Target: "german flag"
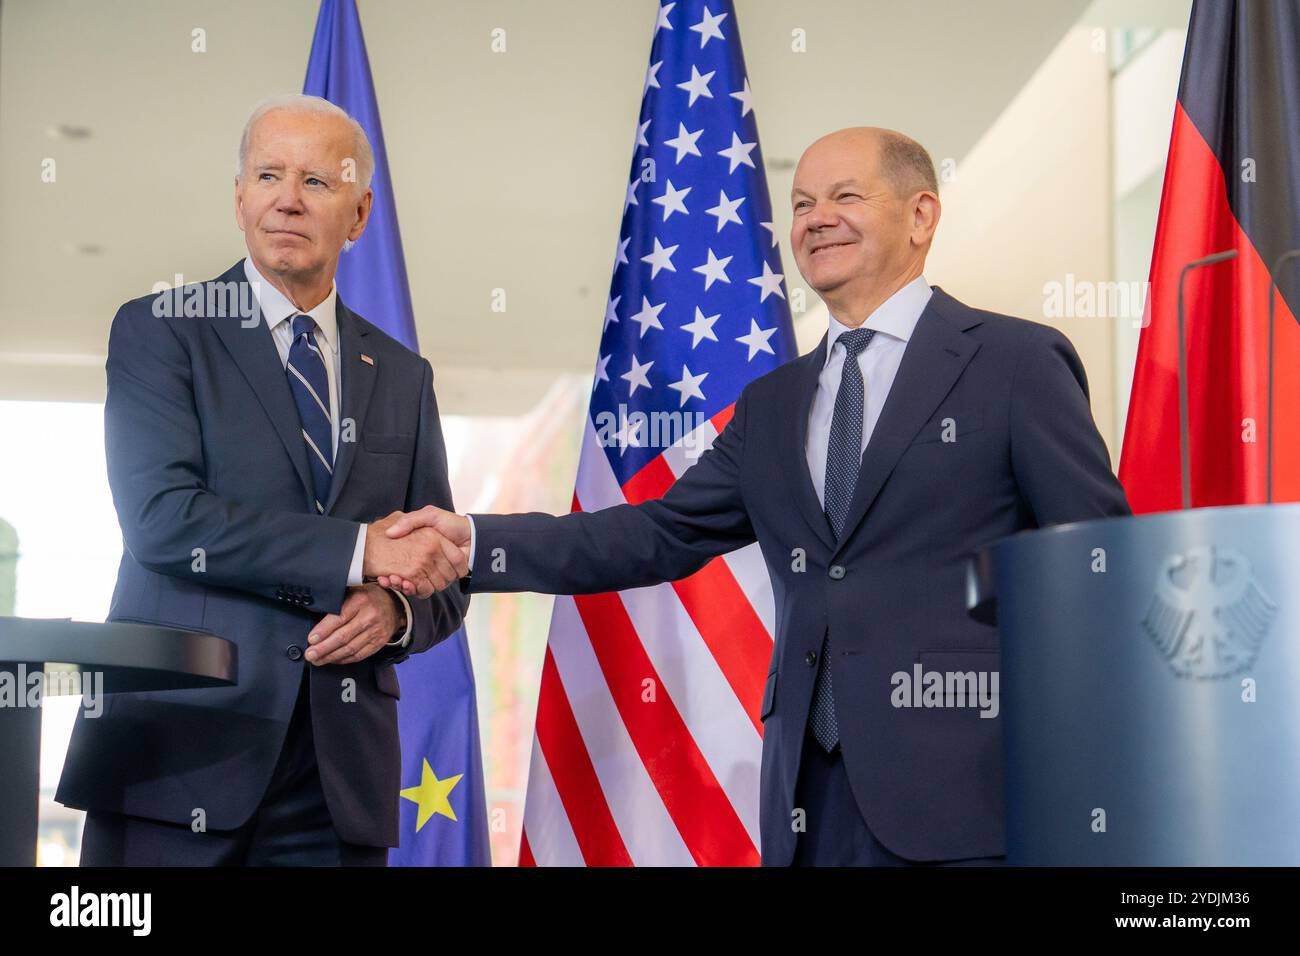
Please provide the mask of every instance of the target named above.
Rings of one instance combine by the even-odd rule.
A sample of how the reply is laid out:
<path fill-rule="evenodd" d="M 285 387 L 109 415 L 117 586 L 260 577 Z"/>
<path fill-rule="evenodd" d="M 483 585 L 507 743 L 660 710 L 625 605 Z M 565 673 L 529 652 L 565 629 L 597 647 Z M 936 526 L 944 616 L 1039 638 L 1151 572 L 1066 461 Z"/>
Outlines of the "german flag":
<path fill-rule="evenodd" d="M 1191 14 L 1150 271 L 1150 282 L 1119 472 L 1134 512 L 1171 510 L 1182 506 L 1179 373 L 1179 278 L 1187 264 L 1216 252 L 1235 249 L 1237 258 L 1188 271 L 1184 288 L 1191 504 L 1197 507 L 1265 502 L 1267 493 L 1269 432 L 1272 428 L 1272 496 L 1275 501 L 1300 501 L 1300 326 L 1300 257 L 1287 260 L 1286 253 L 1300 246 L 1300 0 L 1195 0 Z M 1268 381 L 1270 343 L 1269 298 L 1271 279 L 1277 284 L 1273 334 L 1274 383 L 1270 417 Z"/>

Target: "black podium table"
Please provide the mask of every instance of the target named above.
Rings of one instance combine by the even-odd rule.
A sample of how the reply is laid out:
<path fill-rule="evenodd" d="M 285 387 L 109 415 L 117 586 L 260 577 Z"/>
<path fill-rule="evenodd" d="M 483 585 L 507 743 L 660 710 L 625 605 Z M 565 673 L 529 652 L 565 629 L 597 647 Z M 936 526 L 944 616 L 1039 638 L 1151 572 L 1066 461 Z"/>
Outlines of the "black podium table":
<path fill-rule="evenodd" d="M 38 815 L 41 726 L 39 699 L 59 693 L 149 691 L 234 685 L 237 678 L 237 648 L 231 642 L 211 635 L 136 623 L 85 623 L 62 619 L 30 619 L 0 616 L 0 866 L 29 866 L 35 863 Z"/>

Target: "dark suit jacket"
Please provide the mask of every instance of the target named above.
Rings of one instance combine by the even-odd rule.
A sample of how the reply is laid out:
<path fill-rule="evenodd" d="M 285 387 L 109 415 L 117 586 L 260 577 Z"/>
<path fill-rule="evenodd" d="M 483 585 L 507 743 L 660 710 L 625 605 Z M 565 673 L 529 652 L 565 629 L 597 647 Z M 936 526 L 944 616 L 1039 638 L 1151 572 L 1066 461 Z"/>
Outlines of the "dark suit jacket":
<path fill-rule="evenodd" d="M 999 633 L 969 618 L 964 605 L 964 557 L 981 547 L 1020 530 L 1129 512 L 1090 413 L 1084 371 L 1068 339 L 1050 327 L 969 308 L 937 288 L 915 329 L 862 463 L 844 536 L 836 542 L 811 482 L 804 452 L 808 418 L 827 344 L 750 383 L 737 401 L 734 417 L 710 449 L 660 500 L 570 515 L 475 516 L 476 555 L 467 586 L 475 591 L 605 592 L 687 577 L 714 556 L 759 541 L 775 591 L 777 633 L 761 708 L 764 730 L 760 806 L 763 863 L 788 865 L 797 842 L 792 823 L 796 779 L 823 637 L 830 634 L 832 676 L 845 765 L 860 810 L 875 836 L 894 853 L 919 862 L 998 855 L 1004 852 L 1001 721 L 979 717 L 978 708 L 902 709 L 891 705 L 891 674 L 914 670 L 989 671 L 998 669 Z M 505 548 L 505 572 L 492 571 L 492 552 Z M 948 418 L 954 442 L 943 440 Z M 806 570 L 795 560 L 802 548 Z"/>
<path fill-rule="evenodd" d="M 125 545 L 109 617 L 211 632 L 238 645 L 238 685 L 228 688 L 109 695 L 101 717 L 77 719 L 56 799 L 65 804 L 189 824 L 201 807 L 209 829 L 230 829 L 245 823 L 263 796 L 280 751 L 304 670 L 309 671 L 311 716 L 323 788 L 336 830 L 348 842 L 374 846 L 397 845 L 400 762 L 396 702 L 400 692 L 394 663 L 455 633 L 467 600 L 453 590 L 412 604 L 413 636 L 408 650 L 386 649 L 356 665 L 314 667 L 301 658 L 312 625 L 342 605 L 359 523 L 428 504 L 452 507 L 430 364 L 338 302 L 341 435 L 326 513 L 313 513 L 310 476 L 298 415 L 270 330 L 221 306 L 198 316 L 160 317 L 154 310 L 175 297 L 169 292 L 126 302 L 112 323 L 107 364 L 106 449 L 109 479 Z M 202 287 L 208 302 L 229 306 L 228 290 L 247 289 L 242 262 Z"/>

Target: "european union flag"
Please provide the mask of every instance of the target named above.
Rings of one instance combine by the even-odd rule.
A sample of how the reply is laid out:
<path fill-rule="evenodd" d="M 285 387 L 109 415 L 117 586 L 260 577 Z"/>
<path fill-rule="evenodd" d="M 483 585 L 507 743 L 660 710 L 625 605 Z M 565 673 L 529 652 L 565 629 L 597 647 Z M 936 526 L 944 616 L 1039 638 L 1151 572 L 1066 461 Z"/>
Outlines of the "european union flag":
<path fill-rule="evenodd" d="M 389 865 L 407 866 L 491 865 L 475 689 L 466 635 L 463 629 L 425 653 L 413 656 L 399 666 L 403 694 L 399 704 L 399 724 L 403 761 L 400 847 L 390 852 Z M 367 132 L 374 154 L 373 209 L 364 235 L 340 259 L 336 279 L 340 298 L 351 308 L 413 350 L 418 350 L 411 302 L 381 124 L 362 31 L 354 0 L 321 0 L 303 93 L 327 98 L 353 116 Z"/>

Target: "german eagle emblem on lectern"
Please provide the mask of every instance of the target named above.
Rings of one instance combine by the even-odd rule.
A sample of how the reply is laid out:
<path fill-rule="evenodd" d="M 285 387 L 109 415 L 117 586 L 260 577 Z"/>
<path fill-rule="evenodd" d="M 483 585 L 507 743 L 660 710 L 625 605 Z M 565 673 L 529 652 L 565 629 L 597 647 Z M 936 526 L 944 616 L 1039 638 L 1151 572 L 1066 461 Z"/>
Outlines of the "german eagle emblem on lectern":
<path fill-rule="evenodd" d="M 1205 679 L 1223 678 L 1250 668 L 1266 632 L 1276 615 L 1277 607 L 1259 588 L 1247 558 L 1235 550 L 1210 546 L 1194 548 L 1166 560 L 1158 576 L 1155 592 L 1141 625 L 1178 676 Z"/>

